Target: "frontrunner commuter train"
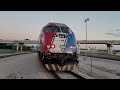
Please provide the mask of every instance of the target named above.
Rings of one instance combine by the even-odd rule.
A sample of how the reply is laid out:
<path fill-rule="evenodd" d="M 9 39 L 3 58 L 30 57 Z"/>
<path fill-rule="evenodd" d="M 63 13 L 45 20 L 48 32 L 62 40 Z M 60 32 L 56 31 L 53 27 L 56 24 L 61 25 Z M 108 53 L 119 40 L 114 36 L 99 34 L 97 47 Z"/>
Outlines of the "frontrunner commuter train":
<path fill-rule="evenodd" d="M 51 59 L 52 60 L 54 59 L 55 60 L 61 65 L 63 66 L 64 65 L 69 61 L 73 61 L 77 60 L 78 56 L 77 58 L 77 45 L 76 47 L 77 42 L 75 36 L 73 32 L 67 25 L 60 23 L 49 23 L 43 27 L 40 33 L 38 41 L 39 41 L 38 49 L 38 53 L 42 61 Z"/>

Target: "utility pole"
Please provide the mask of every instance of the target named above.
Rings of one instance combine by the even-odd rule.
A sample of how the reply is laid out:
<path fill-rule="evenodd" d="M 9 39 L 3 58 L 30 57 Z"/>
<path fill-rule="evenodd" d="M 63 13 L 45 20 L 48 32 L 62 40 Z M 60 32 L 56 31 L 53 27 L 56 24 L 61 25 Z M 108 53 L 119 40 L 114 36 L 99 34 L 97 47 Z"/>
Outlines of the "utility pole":
<path fill-rule="evenodd" d="M 87 21 L 89 21 L 89 18 L 87 18 L 87 20 L 86 18 L 84 22 L 86 23 L 86 60 L 87 58 Z"/>

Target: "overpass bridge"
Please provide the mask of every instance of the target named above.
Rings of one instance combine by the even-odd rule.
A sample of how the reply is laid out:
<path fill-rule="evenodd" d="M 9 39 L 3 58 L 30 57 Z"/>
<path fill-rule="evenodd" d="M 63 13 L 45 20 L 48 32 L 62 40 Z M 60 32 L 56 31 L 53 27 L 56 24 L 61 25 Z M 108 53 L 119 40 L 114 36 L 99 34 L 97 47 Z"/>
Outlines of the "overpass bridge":
<path fill-rule="evenodd" d="M 105 45 L 109 44 L 116 45 L 120 45 L 120 40 L 87 40 L 87 44 L 107 44 Z M 86 40 L 77 40 L 77 43 L 84 44 L 86 44 Z"/>
<path fill-rule="evenodd" d="M 120 40 L 87 40 L 87 44 L 103 44 L 107 45 L 107 50 L 108 54 L 112 54 L 113 53 L 112 50 L 113 45 L 120 45 Z M 86 44 L 86 40 L 77 40 L 77 44 L 79 45 L 82 44 Z"/>
<path fill-rule="evenodd" d="M 1 43 L 14 44 L 18 43 L 21 44 L 38 44 L 38 41 L 36 40 L 0 40 L 0 44 Z"/>
<path fill-rule="evenodd" d="M 18 51 L 20 45 L 21 49 L 22 52 L 23 44 L 38 44 L 38 41 L 36 40 L 0 40 L 0 43 L 12 44 L 16 44 L 16 51 Z"/>
<path fill-rule="evenodd" d="M 112 54 L 112 49 L 113 45 L 120 45 L 120 40 L 87 40 L 87 44 L 103 44 L 107 45 L 107 50 L 108 54 Z M 16 44 L 17 47 L 16 48 L 17 52 L 20 45 L 21 47 L 21 52 L 22 50 L 22 45 L 25 44 L 36 44 L 40 43 L 36 40 L 0 40 L 0 43 L 6 43 L 10 44 L 8 43 L 12 44 Z M 86 40 L 77 40 L 77 44 L 79 45 L 82 44 L 86 44 Z"/>

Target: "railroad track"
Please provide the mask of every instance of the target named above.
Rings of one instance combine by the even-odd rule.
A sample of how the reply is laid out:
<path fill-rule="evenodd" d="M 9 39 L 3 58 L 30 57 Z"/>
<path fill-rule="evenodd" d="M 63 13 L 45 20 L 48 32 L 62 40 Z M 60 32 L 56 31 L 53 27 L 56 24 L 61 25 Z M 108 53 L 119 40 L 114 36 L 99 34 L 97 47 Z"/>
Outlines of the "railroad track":
<path fill-rule="evenodd" d="M 91 77 L 90 77 L 79 72 L 80 73 L 78 73 L 72 70 L 76 70 L 76 65 L 66 65 L 62 67 L 58 67 L 59 65 L 55 63 L 56 64 L 51 64 L 51 62 L 49 66 L 49 64 L 46 64 L 46 62 L 42 62 L 44 67 L 45 67 L 45 69 L 49 72 L 57 79 L 91 79 Z M 41 62 L 41 59 L 40 60 Z M 57 67 L 56 68 L 56 66 L 57 66 Z M 65 68 L 65 66 L 66 66 L 66 67 Z M 71 67 L 70 68 L 70 66 L 71 66 Z M 73 69 L 70 69 L 71 68 Z M 78 71 L 78 70 L 77 69 L 77 71 Z"/>
<path fill-rule="evenodd" d="M 85 78 L 71 71 L 64 71 L 62 72 L 51 72 L 55 78 L 60 79 L 85 79 Z"/>
<path fill-rule="evenodd" d="M 55 78 L 58 79 L 63 79 L 54 71 L 50 71 Z"/>

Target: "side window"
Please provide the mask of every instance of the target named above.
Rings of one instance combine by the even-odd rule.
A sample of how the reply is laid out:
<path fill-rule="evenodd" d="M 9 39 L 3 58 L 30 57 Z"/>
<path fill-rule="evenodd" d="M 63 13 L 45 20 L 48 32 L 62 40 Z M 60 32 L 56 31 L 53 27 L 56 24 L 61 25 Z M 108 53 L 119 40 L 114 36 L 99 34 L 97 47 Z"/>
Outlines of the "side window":
<path fill-rule="evenodd" d="M 52 32 L 52 27 L 48 26 L 49 27 L 45 27 L 44 31 L 47 32 Z"/>
<path fill-rule="evenodd" d="M 69 28 L 68 27 L 69 33 L 69 34 L 73 34 L 72 30 Z"/>

